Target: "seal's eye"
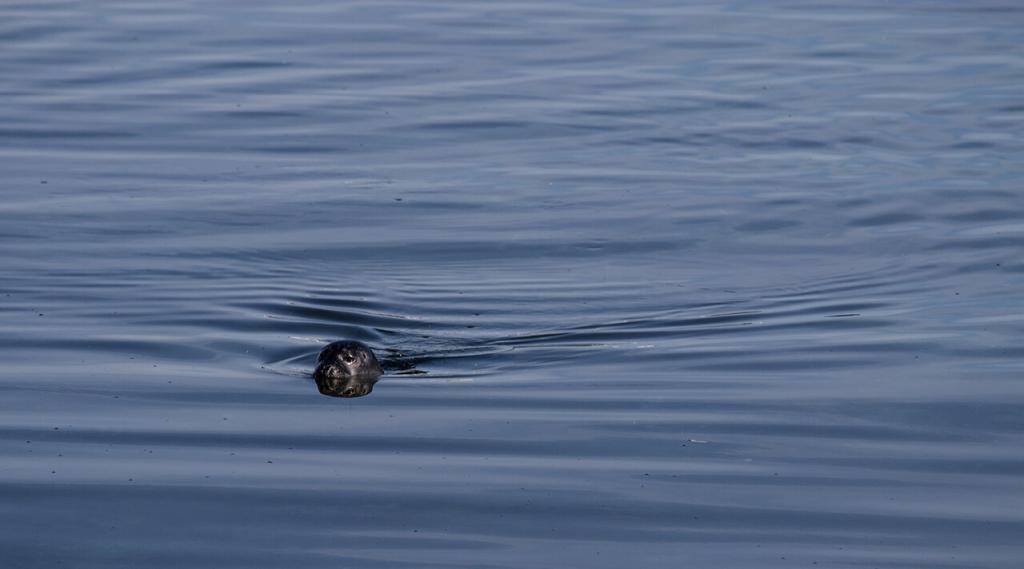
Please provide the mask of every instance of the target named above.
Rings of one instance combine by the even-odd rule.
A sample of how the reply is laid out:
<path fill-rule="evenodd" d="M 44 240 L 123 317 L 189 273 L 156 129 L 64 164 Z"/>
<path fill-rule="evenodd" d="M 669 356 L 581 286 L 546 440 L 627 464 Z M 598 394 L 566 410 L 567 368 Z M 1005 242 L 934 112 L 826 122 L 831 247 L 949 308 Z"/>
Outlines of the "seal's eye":
<path fill-rule="evenodd" d="M 346 353 L 342 355 L 342 359 L 345 363 L 349 364 L 354 363 L 355 359 L 352 354 Z"/>

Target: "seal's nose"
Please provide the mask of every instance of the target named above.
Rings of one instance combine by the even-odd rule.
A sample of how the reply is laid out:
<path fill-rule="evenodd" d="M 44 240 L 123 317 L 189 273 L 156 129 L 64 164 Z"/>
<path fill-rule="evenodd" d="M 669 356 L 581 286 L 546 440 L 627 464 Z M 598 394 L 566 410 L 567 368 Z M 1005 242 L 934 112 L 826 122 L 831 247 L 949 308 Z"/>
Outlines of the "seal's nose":
<path fill-rule="evenodd" d="M 314 377 L 321 378 L 334 378 L 341 376 L 340 371 L 335 365 L 328 363 L 319 363 L 314 371 Z"/>

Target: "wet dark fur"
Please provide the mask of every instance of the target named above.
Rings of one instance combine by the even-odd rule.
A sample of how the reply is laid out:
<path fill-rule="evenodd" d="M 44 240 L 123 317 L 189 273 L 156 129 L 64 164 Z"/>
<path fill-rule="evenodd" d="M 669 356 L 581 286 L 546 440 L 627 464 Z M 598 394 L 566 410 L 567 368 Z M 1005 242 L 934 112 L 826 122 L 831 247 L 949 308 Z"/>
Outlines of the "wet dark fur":
<path fill-rule="evenodd" d="M 359 397 L 369 394 L 382 373 L 381 365 L 369 347 L 358 341 L 337 341 L 325 346 L 319 354 L 313 376 L 321 394 L 339 397 Z"/>

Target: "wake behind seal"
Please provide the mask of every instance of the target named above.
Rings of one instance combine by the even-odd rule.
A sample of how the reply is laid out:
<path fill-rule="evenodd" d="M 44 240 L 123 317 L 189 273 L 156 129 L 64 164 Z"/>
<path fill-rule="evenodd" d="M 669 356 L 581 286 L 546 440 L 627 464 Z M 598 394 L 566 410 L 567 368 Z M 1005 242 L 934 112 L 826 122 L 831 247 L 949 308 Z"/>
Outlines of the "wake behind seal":
<path fill-rule="evenodd" d="M 338 397 L 359 397 L 369 394 L 383 371 L 380 364 L 370 348 L 361 342 L 345 340 L 330 343 L 320 351 L 313 377 L 321 394 Z"/>

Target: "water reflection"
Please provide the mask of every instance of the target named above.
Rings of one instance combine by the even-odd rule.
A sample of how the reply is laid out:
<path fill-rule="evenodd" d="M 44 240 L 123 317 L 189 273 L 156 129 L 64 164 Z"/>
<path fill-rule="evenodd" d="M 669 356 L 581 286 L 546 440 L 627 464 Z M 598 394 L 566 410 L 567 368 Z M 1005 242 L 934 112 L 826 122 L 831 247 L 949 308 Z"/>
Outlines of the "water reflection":
<path fill-rule="evenodd" d="M 370 375 L 343 377 L 327 377 L 319 374 L 315 374 L 314 379 L 318 389 L 321 394 L 334 397 L 343 397 L 348 398 L 361 397 L 370 394 L 379 377 Z"/>

